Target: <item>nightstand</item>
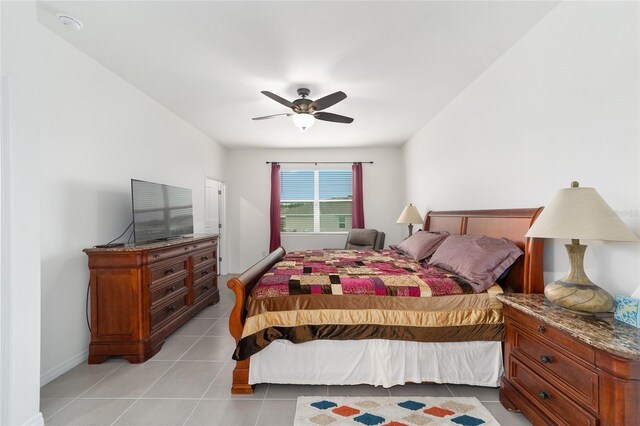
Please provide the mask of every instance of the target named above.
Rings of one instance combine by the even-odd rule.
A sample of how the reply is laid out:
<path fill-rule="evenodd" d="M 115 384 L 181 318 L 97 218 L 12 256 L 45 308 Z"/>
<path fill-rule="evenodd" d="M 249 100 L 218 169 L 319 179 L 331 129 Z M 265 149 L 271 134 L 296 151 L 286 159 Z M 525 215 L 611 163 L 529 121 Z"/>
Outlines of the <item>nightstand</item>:
<path fill-rule="evenodd" d="M 505 373 L 501 383 L 500 401 L 508 410 L 521 411 L 533 424 L 582 425 L 618 425 L 623 426 L 640 424 L 640 330 L 615 320 L 612 313 L 584 316 L 573 313 L 549 302 L 540 294 L 505 294 L 497 296 L 504 306 L 506 335 L 504 349 Z"/>

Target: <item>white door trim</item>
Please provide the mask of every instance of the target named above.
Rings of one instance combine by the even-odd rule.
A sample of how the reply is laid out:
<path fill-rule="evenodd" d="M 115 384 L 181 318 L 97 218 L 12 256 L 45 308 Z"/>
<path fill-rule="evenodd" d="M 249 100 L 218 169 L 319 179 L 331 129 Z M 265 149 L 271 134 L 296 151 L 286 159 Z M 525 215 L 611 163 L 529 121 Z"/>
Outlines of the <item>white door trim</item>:
<path fill-rule="evenodd" d="M 10 362 L 11 322 L 11 305 L 10 258 L 10 218 L 9 211 L 10 189 L 9 180 L 10 176 L 9 125 L 9 79 L 7 75 L 2 75 L 0 86 L 0 97 L 1 101 L 0 108 L 0 424 L 9 424 L 9 403 L 11 376 Z"/>
<path fill-rule="evenodd" d="M 221 193 L 218 198 L 219 218 L 219 222 L 223 228 L 219 232 L 221 237 L 219 241 L 218 252 L 218 257 L 223 259 L 219 263 L 219 275 L 226 275 L 228 262 L 227 238 L 228 232 L 226 220 L 226 182 L 212 174 L 207 173 L 205 176 L 205 209 L 206 209 L 207 185 L 207 181 L 214 181 L 220 183 Z M 206 211 L 205 212 L 205 223 L 206 221 Z"/>

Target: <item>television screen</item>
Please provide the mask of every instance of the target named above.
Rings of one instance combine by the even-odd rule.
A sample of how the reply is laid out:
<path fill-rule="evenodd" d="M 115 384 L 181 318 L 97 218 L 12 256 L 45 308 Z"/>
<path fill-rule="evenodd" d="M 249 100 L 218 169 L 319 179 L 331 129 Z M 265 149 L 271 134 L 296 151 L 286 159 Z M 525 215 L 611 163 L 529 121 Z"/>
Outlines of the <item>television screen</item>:
<path fill-rule="evenodd" d="M 189 189 L 132 179 L 131 184 L 134 231 L 134 239 L 136 243 L 175 238 L 187 234 L 193 234 L 193 214 L 192 191 Z"/>

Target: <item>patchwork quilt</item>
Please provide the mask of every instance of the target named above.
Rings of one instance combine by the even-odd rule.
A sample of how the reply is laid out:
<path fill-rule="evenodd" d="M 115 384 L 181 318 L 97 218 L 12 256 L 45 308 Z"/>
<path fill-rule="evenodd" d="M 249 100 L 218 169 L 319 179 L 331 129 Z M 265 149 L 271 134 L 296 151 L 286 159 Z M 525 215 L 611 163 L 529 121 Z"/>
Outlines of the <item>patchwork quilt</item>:
<path fill-rule="evenodd" d="M 247 305 L 247 315 L 242 337 L 233 356 L 236 360 L 244 359 L 266 347 L 272 340 L 285 339 L 298 343 L 319 339 L 349 340 L 354 339 L 383 339 L 434 342 L 487 340 L 502 340 L 504 332 L 501 304 L 494 296 L 503 291 L 497 284 L 482 293 L 475 293 L 467 281 L 449 272 L 418 262 L 393 250 L 371 251 L 345 250 L 308 250 L 290 253 L 262 277 L 252 290 Z"/>

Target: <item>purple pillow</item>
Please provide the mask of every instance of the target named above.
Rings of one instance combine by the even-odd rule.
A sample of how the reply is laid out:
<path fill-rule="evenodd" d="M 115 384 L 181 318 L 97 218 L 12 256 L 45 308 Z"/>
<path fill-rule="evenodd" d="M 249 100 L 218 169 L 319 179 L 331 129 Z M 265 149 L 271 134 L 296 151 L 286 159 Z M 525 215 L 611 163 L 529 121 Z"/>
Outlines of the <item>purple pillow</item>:
<path fill-rule="evenodd" d="M 451 235 L 438 247 L 430 260 L 429 264 L 452 272 L 469 281 L 476 292 L 481 292 L 491 287 L 505 270 L 512 265 L 523 252 L 512 241 L 505 239 L 496 239 L 485 236 L 463 235 Z"/>
<path fill-rule="evenodd" d="M 415 260 L 420 261 L 427 258 L 433 254 L 439 246 L 449 235 L 448 233 L 434 233 L 423 231 L 418 231 L 400 243 L 397 248 L 402 251 Z"/>

